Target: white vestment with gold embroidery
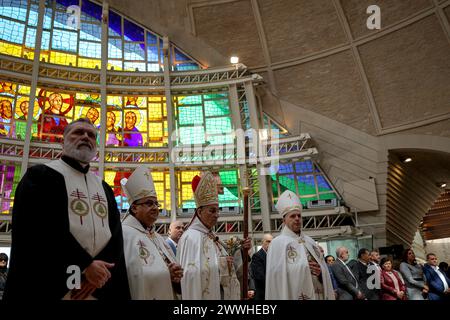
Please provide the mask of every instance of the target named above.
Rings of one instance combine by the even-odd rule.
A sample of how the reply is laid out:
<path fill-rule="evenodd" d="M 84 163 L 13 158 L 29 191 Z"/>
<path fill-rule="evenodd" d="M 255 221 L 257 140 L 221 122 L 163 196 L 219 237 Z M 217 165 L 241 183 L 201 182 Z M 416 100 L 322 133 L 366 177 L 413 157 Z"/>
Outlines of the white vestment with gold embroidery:
<path fill-rule="evenodd" d="M 233 264 L 229 267 L 226 261 L 227 254 L 224 248 L 214 240 L 209 230 L 202 224 L 200 220 L 196 217 L 188 230 L 184 233 L 179 241 L 177 251 L 177 258 L 184 271 L 184 274 L 181 280 L 182 296 L 183 300 L 240 300 L 240 285 L 236 275 L 235 267 Z M 221 288 L 223 294 L 221 296 Z"/>
<path fill-rule="evenodd" d="M 175 299 L 169 270 L 164 258 L 171 262 L 176 262 L 176 259 L 172 251 L 165 241 L 163 237 L 156 232 L 146 230 L 138 220 L 131 215 L 127 215 L 122 223 L 125 259 L 131 296 L 135 300 L 171 300 Z"/>
<path fill-rule="evenodd" d="M 279 236 L 274 239 L 270 245 L 267 255 L 266 276 L 266 283 L 265 300 L 334 300 L 335 298 L 331 280 L 329 272 L 323 256 L 312 238 L 304 235 L 298 235 L 285 226 Z M 321 266 L 321 281 L 316 277 L 312 275 L 309 266 L 309 259 L 315 260 Z"/>

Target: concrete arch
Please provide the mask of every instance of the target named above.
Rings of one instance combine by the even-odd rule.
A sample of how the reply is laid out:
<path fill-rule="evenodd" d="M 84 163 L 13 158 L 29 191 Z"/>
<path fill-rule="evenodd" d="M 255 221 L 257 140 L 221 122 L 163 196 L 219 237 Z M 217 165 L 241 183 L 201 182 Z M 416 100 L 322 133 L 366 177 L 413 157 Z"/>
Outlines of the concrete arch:
<path fill-rule="evenodd" d="M 381 150 L 385 151 L 397 149 L 420 149 L 434 151 L 438 151 L 448 153 L 450 153 L 450 138 L 437 136 L 427 135 L 394 135 L 384 136 L 380 138 Z"/>

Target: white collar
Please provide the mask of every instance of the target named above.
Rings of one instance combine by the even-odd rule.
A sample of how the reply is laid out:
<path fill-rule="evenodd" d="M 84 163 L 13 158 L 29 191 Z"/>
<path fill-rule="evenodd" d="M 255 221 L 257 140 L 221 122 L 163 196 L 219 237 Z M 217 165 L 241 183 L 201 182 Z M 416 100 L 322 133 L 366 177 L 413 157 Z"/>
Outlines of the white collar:
<path fill-rule="evenodd" d="M 281 233 L 281 234 L 295 239 L 302 238 L 304 237 L 302 233 L 299 235 L 294 232 L 289 228 L 285 225 L 282 230 Z"/>
<path fill-rule="evenodd" d="M 207 234 L 211 232 L 211 230 L 210 230 L 202 223 L 198 217 L 199 216 L 195 216 L 195 217 L 193 221 L 189 227 L 189 229 L 191 229 L 199 231 L 199 232 Z"/>
<path fill-rule="evenodd" d="M 147 230 L 139 221 L 139 220 L 132 215 L 128 213 L 127 212 L 127 216 L 122 220 L 123 225 L 126 225 L 133 228 L 142 233 L 147 233 L 153 231 L 154 231 L 155 227 L 154 224 L 151 229 L 152 230 Z"/>

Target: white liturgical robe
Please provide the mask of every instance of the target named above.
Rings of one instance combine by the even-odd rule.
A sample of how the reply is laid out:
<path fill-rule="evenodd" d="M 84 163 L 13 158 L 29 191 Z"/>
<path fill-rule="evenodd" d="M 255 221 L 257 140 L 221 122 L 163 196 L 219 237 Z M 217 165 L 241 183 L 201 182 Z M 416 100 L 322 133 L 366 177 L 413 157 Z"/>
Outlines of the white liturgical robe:
<path fill-rule="evenodd" d="M 125 259 L 131 296 L 135 300 L 173 300 L 175 297 L 168 267 L 164 259 L 167 259 L 171 262 L 176 262 L 174 254 L 161 235 L 154 231 L 148 231 L 143 226 L 136 218 L 128 214 L 122 222 Z"/>
<path fill-rule="evenodd" d="M 265 296 L 266 300 L 334 300 L 335 297 L 329 272 L 322 254 L 312 238 L 301 234 L 300 236 L 285 226 L 279 236 L 274 239 L 270 245 L 267 256 L 266 277 L 266 287 Z M 309 261 L 312 259 L 319 263 L 321 268 L 321 275 L 318 277 L 312 275 L 309 266 Z"/>
<path fill-rule="evenodd" d="M 181 280 L 182 296 L 183 300 L 240 300 L 240 285 L 236 275 L 235 266 L 232 264 L 229 269 L 226 259 L 227 253 L 225 249 L 215 240 L 215 236 L 206 228 L 200 220 L 196 217 L 191 225 L 188 229 L 182 236 L 178 244 L 177 253 L 177 257 L 184 271 L 183 277 Z M 221 288 L 223 291 L 223 296 L 221 296 Z"/>

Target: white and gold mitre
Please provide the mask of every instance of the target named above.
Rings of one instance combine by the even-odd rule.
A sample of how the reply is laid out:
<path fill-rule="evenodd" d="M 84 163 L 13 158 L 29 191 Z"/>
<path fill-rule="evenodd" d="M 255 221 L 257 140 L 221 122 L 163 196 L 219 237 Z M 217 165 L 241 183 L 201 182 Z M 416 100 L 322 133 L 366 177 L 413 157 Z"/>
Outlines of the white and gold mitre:
<path fill-rule="evenodd" d="M 192 181 L 192 187 L 194 194 L 197 209 L 198 207 L 215 204 L 219 204 L 216 179 L 211 172 L 207 171 L 202 174 L 201 177 L 195 176 Z"/>
<path fill-rule="evenodd" d="M 300 200 L 296 194 L 289 190 L 286 190 L 281 194 L 275 207 L 281 215 L 283 217 L 290 212 L 296 210 L 302 211 L 302 205 Z"/>
<path fill-rule="evenodd" d="M 154 184 L 151 173 L 149 168 L 145 166 L 138 166 L 128 179 L 124 177 L 121 181 L 121 186 L 128 198 L 128 202 L 131 204 L 137 200 L 147 197 L 151 196 L 156 197 L 157 195 L 155 189 Z"/>

